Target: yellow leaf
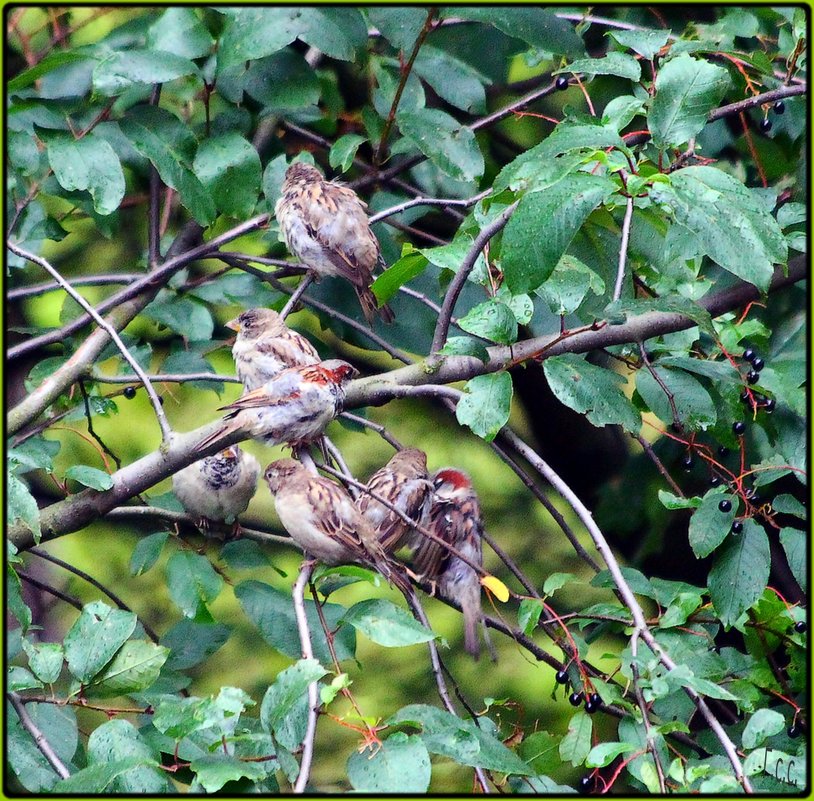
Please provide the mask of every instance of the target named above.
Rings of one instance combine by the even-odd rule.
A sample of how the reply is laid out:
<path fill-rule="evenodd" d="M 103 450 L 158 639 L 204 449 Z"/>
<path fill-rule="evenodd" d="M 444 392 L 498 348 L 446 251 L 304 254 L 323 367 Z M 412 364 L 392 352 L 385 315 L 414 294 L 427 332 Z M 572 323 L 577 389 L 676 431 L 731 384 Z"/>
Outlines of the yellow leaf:
<path fill-rule="evenodd" d="M 507 602 L 510 596 L 509 590 L 503 582 L 497 578 L 491 575 L 487 575 L 480 579 L 482 586 L 492 593 L 500 602 Z"/>

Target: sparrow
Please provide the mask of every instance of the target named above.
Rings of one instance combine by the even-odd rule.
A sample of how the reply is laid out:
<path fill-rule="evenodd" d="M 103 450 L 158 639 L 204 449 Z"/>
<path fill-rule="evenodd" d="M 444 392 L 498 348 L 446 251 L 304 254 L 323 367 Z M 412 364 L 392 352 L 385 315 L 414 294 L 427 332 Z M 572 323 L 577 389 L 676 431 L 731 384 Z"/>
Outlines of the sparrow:
<path fill-rule="evenodd" d="M 375 296 L 370 288 L 373 278 L 373 270 L 378 264 L 384 266 L 379 244 L 370 227 L 365 204 L 351 189 L 333 181 L 326 181 L 316 168 L 303 162 L 293 162 L 286 171 L 280 197 L 275 206 L 275 214 L 288 249 L 317 276 L 340 276 L 349 281 L 354 287 L 367 322 L 372 325 L 376 312 L 389 324 L 394 320 L 393 312 L 387 304 L 378 309 Z"/>
<path fill-rule="evenodd" d="M 442 468 L 433 475 L 432 482 L 433 490 L 427 528 L 476 565 L 482 566 L 482 540 L 483 532 L 480 505 L 470 479 L 465 473 L 454 468 Z M 477 659 L 480 651 L 477 629 L 477 625 L 481 618 L 481 586 L 479 574 L 471 566 L 436 542 L 418 533 L 414 540 L 417 544 L 413 567 L 416 572 L 437 585 L 440 595 L 459 603 L 463 613 L 465 650 Z"/>
<path fill-rule="evenodd" d="M 315 364 L 320 361 L 320 356 L 312 344 L 302 335 L 290 329 L 275 310 L 264 308 L 253 308 L 245 311 L 224 325 L 237 332 L 232 351 L 238 377 L 247 392 L 259 388 L 286 368 Z"/>
<path fill-rule="evenodd" d="M 359 373 L 353 366 L 342 360 L 332 359 L 312 365 L 286 368 L 260 387 L 244 394 L 234 402 L 218 408 L 228 411 L 220 428 L 205 437 L 197 447 L 202 449 L 230 433 L 239 431 L 270 446 L 288 443 L 294 445 L 306 444 L 318 438 L 327 426 L 341 411 L 345 395 L 345 385 Z"/>
<path fill-rule="evenodd" d="M 245 511 L 256 491 L 260 468 L 258 461 L 253 455 L 243 451 L 236 445 L 232 445 L 219 453 L 200 460 L 175 473 L 172 478 L 173 491 L 187 512 L 198 519 L 198 528 L 209 528 L 210 521 L 234 524 L 234 534 L 239 532 L 237 517 Z"/>
<path fill-rule="evenodd" d="M 427 458 L 424 452 L 415 448 L 407 448 L 396 453 L 385 466 L 375 472 L 366 485 L 370 493 L 362 492 L 357 501 L 358 509 L 376 532 L 380 543 L 387 553 L 393 553 L 404 543 L 412 528 L 392 510 L 379 501 L 372 493 L 385 499 L 411 519 L 423 523 L 428 511 L 432 490 L 427 469 Z"/>
<path fill-rule="evenodd" d="M 357 509 L 352 498 L 344 488 L 329 479 L 313 474 L 301 463 L 288 457 L 269 464 L 263 475 L 275 500 L 275 508 L 282 524 L 292 538 L 307 556 L 331 566 L 354 563 L 373 568 L 404 591 L 410 589 L 409 582 L 385 552 L 378 539 L 374 530 Z"/>

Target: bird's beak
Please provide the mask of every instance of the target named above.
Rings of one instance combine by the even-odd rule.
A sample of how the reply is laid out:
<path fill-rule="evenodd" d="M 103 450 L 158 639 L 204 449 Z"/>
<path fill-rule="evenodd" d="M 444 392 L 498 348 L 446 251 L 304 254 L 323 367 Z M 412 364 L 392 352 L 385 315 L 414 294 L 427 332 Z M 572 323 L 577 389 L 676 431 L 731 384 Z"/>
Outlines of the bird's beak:
<path fill-rule="evenodd" d="M 225 323 L 225 327 L 230 329 L 236 332 L 240 332 L 240 324 L 236 318 Z"/>

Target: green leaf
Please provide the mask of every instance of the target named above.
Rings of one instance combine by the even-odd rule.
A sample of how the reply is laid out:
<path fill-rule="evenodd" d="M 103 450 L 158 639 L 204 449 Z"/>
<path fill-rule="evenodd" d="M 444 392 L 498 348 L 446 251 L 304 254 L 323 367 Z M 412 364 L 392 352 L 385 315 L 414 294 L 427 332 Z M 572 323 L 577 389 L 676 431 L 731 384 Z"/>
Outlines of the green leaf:
<path fill-rule="evenodd" d="M 424 272 L 429 263 L 426 257 L 418 250 L 408 243 L 404 247 L 401 257 L 390 267 L 385 270 L 376 278 L 371 287 L 379 303 L 382 304 L 387 302 L 396 295 L 400 287 Z"/>
<path fill-rule="evenodd" d="M 490 356 L 485 346 L 480 340 L 468 337 L 449 337 L 438 353 L 446 355 L 458 355 L 471 356 L 477 358 L 482 362 L 486 362 Z"/>
<path fill-rule="evenodd" d="M 164 51 L 190 59 L 198 58 L 209 54 L 212 48 L 213 40 L 211 35 L 196 13 L 195 9 L 188 7 L 172 7 L 167 9 L 148 30 L 147 43 L 151 50 Z"/>
<path fill-rule="evenodd" d="M 546 358 L 543 365 L 546 378 L 553 393 L 563 404 L 586 416 L 593 425 L 600 427 L 610 424 L 618 424 L 631 433 L 638 433 L 641 426 L 641 416 L 621 389 L 625 382 L 622 377 L 610 370 L 590 364 L 583 358 L 574 354 Z"/>
<path fill-rule="evenodd" d="M 295 111 L 316 105 L 319 101 L 321 92 L 319 78 L 301 54 L 286 49 L 253 63 L 245 75 L 244 88 L 246 92 L 265 106 L 267 111 L 272 110 L 279 112 Z"/>
<path fill-rule="evenodd" d="M 701 504 L 701 499 L 697 497 L 681 497 L 660 489 L 658 495 L 659 500 L 666 509 L 672 510 L 690 508 L 698 508 Z"/>
<path fill-rule="evenodd" d="M 130 640 L 125 642 L 107 666 L 87 684 L 86 691 L 89 695 L 97 697 L 113 697 L 142 691 L 150 687 L 157 679 L 161 668 L 170 653 L 168 649 L 146 640 Z"/>
<path fill-rule="evenodd" d="M 147 744 L 133 724 L 124 719 L 114 719 L 101 724 L 91 732 L 87 743 L 89 764 L 107 764 L 130 758 L 141 759 L 147 762 L 154 762 L 156 766 L 143 765 L 119 774 L 109 786 L 110 793 L 140 793 L 163 794 L 172 792 L 172 785 L 169 779 L 157 766 L 160 760 L 160 754 Z"/>
<path fill-rule="evenodd" d="M 80 62 L 92 59 L 92 54 L 78 50 L 54 50 L 46 55 L 29 69 L 25 70 L 9 80 L 6 85 L 6 89 L 9 94 L 13 94 L 32 85 L 40 78 L 55 70 Z"/>
<path fill-rule="evenodd" d="M 193 618 L 203 611 L 206 605 L 215 600 L 223 588 L 223 578 L 215 571 L 210 562 L 205 556 L 188 551 L 178 551 L 171 556 L 167 564 L 166 572 L 170 596 L 186 617 Z"/>
<path fill-rule="evenodd" d="M 668 425 L 674 422 L 673 407 L 681 424 L 688 429 L 705 429 L 716 424 L 717 415 L 714 403 L 708 392 L 698 380 L 683 371 L 666 368 L 656 364 L 651 369 L 659 376 L 660 384 L 647 368 L 640 369 L 636 376 L 636 389 L 650 410 L 661 420 Z M 673 405 L 669 402 L 672 396 Z"/>
<path fill-rule="evenodd" d="M 35 469 L 42 469 L 50 472 L 54 470 L 53 458 L 60 450 L 61 444 L 57 441 L 49 440 L 39 436 L 33 436 L 13 448 L 7 448 L 7 462 L 10 468 L 14 470 L 16 475 L 20 475 Z"/>
<path fill-rule="evenodd" d="M 744 749 L 752 749 L 762 744 L 766 738 L 777 734 L 785 728 L 785 717 L 775 710 L 763 708 L 758 710 L 750 717 L 742 734 L 742 741 Z"/>
<path fill-rule="evenodd" d="M 651 60 L 668 41 L 671 31 L 667 30 L 613 30 L 606 33 L 620 44 L 633 50 L 647 60 Z"/>
<path fill-rule="evenodd" d="M 736 622 L 743 612 L 750 608 L 760 597 L 768 582 L 771 558 L 768 538 L 763 528 L 750 518 L 743 521 L 743 530 L 741 534 L 728 540 L 716 553 L 709 575 L 709 587 L 710 597 L 723 625 L 728 629 Z"/>
<path fill-rule="evenodd" d="M 273 565 L 269 557 L 257 541 L 245 539 L 237 539 L 225 543 L 221 549 L 220 556 L 226 563 L 230 567 L 238 570 L 245 569 L 266 568 Z"/>
<path fill-rule="evenodd" d="M 247 616 L 260 631 L 264 639 L 273 647 L 290 658 L 297 659 L 301 657 L 301 646 L 290 595 L 285 594 L 267 584 L 251 580 L 243 582 L 235 587 L 235 595 Z M 321 608 L 330 631 L 334 631 L 334 646 L 337 658 L 341 662 L 354 657 L 356 644 L 355 630 L 349 626 L 339 627 L 339 623 L 346 610 L 338 604 L 326 603 Z M 305 600 L 305 607 L 315 658 L 323 665 L 333 664 L 313 601 Z"/>
<path fill-rule="evenodd" d="M 70 672 L 81 682 L 86 683 L 96 675 L 111 659 L 127 640 L 134 630 L 137 622 L 136 616 L 130 612 L 112 608 L 100 601 L 94 601 L 84 607 L 80 615 L 66 635 L 64 640 L 65 654 Z"/>
<path fill-rule="evenodd" d="M 429 752 L 448 757 L 463 765 L 476 766 L 503 773 L 519 775 L 529 775 L 533 772 L 529 766 L 495 737 L 471 721 L 461 719 L 444 710 L 421 704 L 413 704 L 402 708 L 387 720 L 386 724 L 410 723 L 421 729 L 421 738 Z"/>
<path fill-rule="evenodd" d="M 608 765 L 617 757 L 622 754 L 637 750 L 637 746 L 630 743 L 622 742 L 604 742 L 592 748 L 589 753 L 585 761 L 585 766 L 591 768 L 604 767 Z"/>
<path fill-rule="evenodd" d="M 786 262 L 788 255 L 787 245 L 776 221 L 759 201 L 756 195 L 735 178 L 715 168 L 704 166 L 695 166 L 679 170 L 670 176 L 670 184 L 660 183 L 654 184 L 651 190 L 651 197 L 670 206 L 678 223 L 694 233 L 704 253 L 726 270 L 766 292 L 773 273 L 773 264 Z"/>
<path fill-rule="evenodd" d="M 66 470 L 65 474 L 65 478 L 74 480 L 86 487 L 99 491 L 107 490 L 113 487 L 114 482 L 111 475 L 102 470 L 84 465 L 73 465 Z"/>
<path fill-rule="evenodd" d="M 659 298 L 619 299 L 608 304 L 605 308 L 604 313 L 608 319 L 615 319 L 618 315 L 626 319 L 631 315 L 637 315 L 654 312 L 681 314 L 694 321 L 702 331 L 712 338 L 717 338 L 710 313 L 696 302 L 678 295 L 671 295 Z M 727 362 L 716 363 L 706 360 L 690 358 L 691 357 L 672 357 L 671 361 L 664 361 L 665 365 L 673 364 L 717 379 L 723 374 L 738 375 L 737 371 Z"/>
<path fill-rule="evenodd" d="M 45 683 L 52 684 L 59 678 L 64 660 L 64 652 L 61 643 L 35 643 L 23 638 L 22 646 L 29 660 L 29 666 L 38 679 Z"/>
<path fill-rule="evenodd" d="M 161 290 L 157 299 L 150 304 L 143 312 L 146 316 L 166 326 L 180 335 L 187 341 L 198 342 L 211 340 L 214 330 L 214 324 L 211 313 L 206 305 L 188 296 L 180 296 L 170 292 Z"/>
<path fill-rule="evenodd" d="M 367 26 L 358 8 L 349 7 L 300 6 L 299 10 L 304 22 L 304 28 L 299 37 L 309 45 L 316 48 L 331 58 L 354 62 L 356 51 L 365 47 L 367 43 Z"/>
<path fill-rule="evenodd" d="M 144 537 L 137 542 L 131 556 L 129 567 L 131 575 L 138 576 L 148 571 L 155 563 L 159 557 L 164 546 L 170 534 L 164 530 Z"/>
<path fill-rule="evenodd" d="M 492 82 L 472 66 L 441 49 L 424 44 L 419 52 L 414 64 L 414 71 L 429 84 L 441 98 L 456 107 L 472 114 L 484 112 L 485 108 L 485 95 L 484 84 Z"/>
<path fill-rule="evenodd" d="M 206 793 L 217 793 L 223 786 L 229 782 L 245 778 L 252 782 L 256 782 L 265 778 L 267 774 L 267 769 L 262 762 L 252 762 L 222 753 L 209 754 L 191 760 L 190 767 L 198 782 Z"/>
<path fill-rule="evenodd" d="M 218 74 L 227 68 L 250 60 L 262 58 L 280 50 L 292 42 L 303 29 L 303 25 L 299 8 L 287 7 L 242 7 L 232 12 L 229 16 L 220 41 L 218 51 Z"/>
<path fill-rule="evenodd" d="M 563 738 L 559 747 L 559 754 L 562 760 L 570 762 L 575 767 L 584 763 L 591 749 L 592 720 L 582 709 L 574 714 L 569 722 L 567 734 Z"/>
<path fill-rule="evenodd" d="M 491 341 L 502 344 L 510 344 L 516 342 L 518 331 L 517 320 L 510 308 L 504 303 L 491 297 L 490 299 L 474 307 L 463 317 L 458 320 L 458 324 L 461 329 L 467 332 Z"/>
<path fill-rule="evenodd" d="M 387 647 L 395 647 L 418 644 L 435 639 L 436 635 L 412 617 L 410 613 L 385 599 L 369 599 L 357 603 L 345 612 L 342 620 L 364 634 L 377 644 Z"/>
<path fill-rule="evenodd" d="M 181 202 L 201 225 L 209 225 L 216 216 L 215 203 L 191 169 L 196 143 L 193 133 L 185 124 L 167 110 L 149 105 L 141 105 L 128 110 L 126 115 L 119 123 L 121 130 L 136 150 L 149 160 L 156 168 L 163 182 L 178 192 Z"/>
<path fill-rule="evenodd" d="M 193 168 L 195 173 L 212 198 L 220 212 L 232 217 L 243 218 L 251 215 L 258 201 L 261 182 L 261 167 L 260 158 L 254 147 L 237 133 L 225 133 L 220 135 L 204 139 L 199 147 L 194 160 Z"/>
<path fill-rule="evenodd" d="M 161 366 L 161 372 L 168 374 L 215 373 L 214 368 L 203 356 L 193 350 L 176 349 L 170 354 Z M 218 393 L 222 392 L 224 388 L 224 383 L 220 381 L 204 380 L 186 382 L 187 386 L 200 390 L 212 391 Z M 203 316 L 201 316 L 201 323 L 203 328 Z M 197 331 L 189 333 L 200 334 Z"/>
<path fill-rule="evenodd" d="M 38 544 L 41 538 L 40 512 L 36 502 L 26 484 L 14 475 L 8 474 L 7 479 L 7 512 L 9 521 L 13 523 L 20 520 L 29 528 L 34 536 L 34 541 Z"/>
<path fill-rule="evenodd" d="M 92 131 L 79 140 L 61 132 L 46 132 L 39 128 L 47 148 L 49 163 L 59 184 L 67 191 L 88 191 L 92 198 L 94 210 L 101 215 L 109 215 L 118 209 L 125 192 L 125 179 L 119 158 L 110 144 Z"/>
<path fill-rule="evenodd" d="M 53 788 L 53 792 L 60 795 L 64 794 L 95 795 L 103 793 L 114 785 L 117 779 L 135 769 L 143 767 L 149 767 L 158 768 L 159 764 L 157 760 L 143 757 L 130 757 L 103 764 L 94 764 L 80 770 L 69 777 L 58 782 Z"/>
<path fill-rule="evenodd" d="M 298 662 L 279 673 L 264 695 L 260 712 L 260 721 L 264 730 L 273 734 L 282 745 L 290 750 L 296 749 L 305 737 L 308 707 L 306 694 L 308 686 L 324 676 L 327 671 L 314 659 L 300 659 Z"/>
<path fill-rule="evenodd" d="M 661 149 L 682 145 L 701 132 L 706 123 L 709 112 L 719 104 L 730 84 L 728 72 L 723 67 L 694 58 L 686 54 L 682 54 L 661 65 L 655 83 L 656 93 L 648 117 L 648 126 L 656 146 Z"/>
<path fill-rule="evenodd" d="M 543 587 L 543 594 L 549 596 L 570 582 L 574 577 L 573 573 L 563 572 L 556 572 L 549 575 L 544 582 Z"/>
<path fill-rule="evenodd" d="M 161 50 L 135 49 L 111 51 L 99 60 L 93 71 L 93 88 L 97 94 L 109 97 L 120 95 L 124 90 L 135 84 L 161 84 L 186 75 L 198 74 L 198 67 L 189 59 L 173 53 Z"/>
<path fill-rule="evenodd" d="M 525 195 L 509 221 L 503 233 L 501 256 L 507 286 L 514 294 L 536 290 L 549 278 L 577 232 L 592 211 L 607 200 L 616 187 L 607 177 L 582 173 L 576 173 L 567 176 L 543 192 L 533 192 Z"/>
<path fill-rule="evenodd" d="M 403 732 L 395 732 L 382 743 L 381 747 L 372 753 L 355 751 L 349 758 L 347 764 L 348 779 L 355 791 L 369 793 L 391 793 L 397 787 L 399 793 L 426 793 L 429 787 L 431 775 L 431 766 L 427 749 L 419 736 L 407 734 Z"/>
<path fill-rule="evenodd" d="M 399 111 L 396 118 L 401 133 L 421 150 L 441 171 L 455 179 L 471 182 L 480 177 L 484 170 L 484 160 L 473 132 L 446 113 L 437 109 L 419 109 L 412 111 Z"/>
<path fill-rule="evenodd" d="M 690 518 L 689 529 L 689 542 L 697 558 L 703 558 L 709 555 L 726 539 L 738 509 L 738 500 L 736 496 L 728 495 L 712 489 L 704 496 L 699 507 Z M 719 503 L 725 499 L 731 502 L 731 508 L 728 512 L 724 512 L 719 509 Z"/>
<path fill-rule="evenodd" d="M 184 619 L 175 624 L 161 639 L 161 644 L 170 651 L 166 663 L 168 669 L 178 671 L 186 670 L 199 664 L 210 656 L 223 646 L 231 635 L 231 630 L 228 626 L 217 623 L 205 623 Z"/>
<path fill-rule="evenodd" d="M 525 635 L 530 635 L 536 627 L 543 610 L 543 604 L 539 601 L 535 599 L 523 599 L 520 603 L 518 611 L 518 625 Z"/>
<path fill-rule="evenodd" d="M 464 385 L 464 394 L 458 402 L 456 409 L 456 418 L 461 425 L 466 425 L 478 436 L 490 443 L 509 420 L 513 392 L 512 379 L 508 372 L 502 371 L 475 377 Z"/>
<path fill-rule="evenodd" d="M 161 733 L 178 740 L 183 738 L 194 732 L 213 728 L 215 741 L 222 736 L 231 736 L 240 722 L 240 716 L 247 706 L 253 706 L 255 702 L 241 689 L 227 686 L 220 689 L 217 697 L 200 698 L 192 697 L 183 698 L 175 697 L 163 697 L 156 706 L 153 722 L 154 727 Z"/>
<path fill-rule="evenodd" d="M 545 52 L 570 56 L 578 56 L 584 54 L 585 45 L 570 22 L 557 18 L 554 9 L 529 6 L 476 6 L 458 6 L 453 9 L 453 16 L 481 21 L 490 24 L 510 36 L 523 40 L 533 47 Z"/>
<path fill-rule="evenodd" d="M 561 765 L 558 749 L 560 738 L 544 730 L 537 730 L 524 738 L 519 747 L 519 754 L 534 770 L 538 774 L 545 774 L 557 771 Z M 540 792 L 544 792 L 543 788 L 533 788 Z M 557 788 L 548 792 L 558 793 Z"/>
<path fill-rule="evenodd" d="M 591 58 L 577 59 L 565 67 L 555 71 L 551 74 L 572 73 L 581 73 L 589 75 L 614 75 L 637 82 L 641 79 L 641 67 L 638 61 L 629 54 L 611 51 L 601 58 Z"/>
<path fill-rule="evenodd" d="M 806 535 L 801 531 L 789 527 L 785 527 L 780 530 L 779 536 L 780 542 L 785 552 L 791 572 L 803 591 L 807 591 L 808 562 L 806 552 Z M 776 498 L 772 505 L 777 509 Z"/>
<path fill-rule="evenodd" d="M 413 46 L 427 18 L 427 11 L 419 7 L 398 7 L 383 5 L 385 6 L 367 6 L 365 11 L 370 21 L 395 48 L 410 53 Z"/>
<path fill-rule="evenodd" d="M 642 99 L 629 95 L 616 96 L 606 105 L 602 115 L 601 121 L 604 125 L 612 128 L 617 131 L 620 131 L 628 125 L 636 115 L 644 114 L 644 102 Z"/>
<path fill-rule="evenodd" d="M 605 283 L 598 274 L 574 256 L 563 254 L 552 272 L 542 285 L 535 291 L 537 295 L 544 299 L 553 313 L 562 316 L 575 312 L 581 305 L 589 291 L 596 295 L 602 295 L 605 291 Z"/>
<path fill-rule="evenodd" d="M 15 665 L 8 668 L 6 675 L 6 681 L 9 691 L 16 692 L 31 689 L 38 689 L 43 687 L 43 683 L 33 675 L 31 671 L 19 665 Z"/>
<path fill-rule="evenodd" d="M 357 134 L 343 134 L 331 147 L 329 154 L 329 163 L 334 168 L 339 167 L 340 171 L 344 173 L 351 167 L 359 147 L 369 139 Z"/>
<path fill-rule="evenodd" d="M 7 561 L 6 568 L 6 583 L 5 587 L 6 595 L 6 605 L 9 612 L 16 618 L 20 625 L 22 634 L 27 633 L 32 621 L 32 615 L 31 610 L 24 601 L 22 595 L 21 581 L 19 577 L 9 561 Z"/>

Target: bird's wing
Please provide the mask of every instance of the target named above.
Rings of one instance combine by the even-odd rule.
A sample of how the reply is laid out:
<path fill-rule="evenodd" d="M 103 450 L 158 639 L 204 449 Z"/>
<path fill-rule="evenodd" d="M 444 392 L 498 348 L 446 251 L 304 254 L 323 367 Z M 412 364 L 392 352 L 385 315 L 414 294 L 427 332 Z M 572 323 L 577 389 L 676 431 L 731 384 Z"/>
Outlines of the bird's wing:
<path fill-rule="evenodd" d="M 219 410 L 231 410 L 231 414 L 225 416 L 228 418 L 233 416 L 240 410 L 252 408 L 277 406 L 288 403 L 301 396 L 299 390 L 293 390 L 283 395 L 272 395 L 267 392 L 265 387 L 261 387 L 244 394 L 232 403 L 219 407 Z"/>
<path fill-rule="evenodd" d="M 361 518 L 358 514 L 354 515 L 355 509 L 349 497 L 343 490 L 332 482 L 324 479 L 316 479 L 309 482 L 307 493 L 308 502 L 311 507 L 321 511 L 322 516 L 315 522 L 325 534 L 341 543 L 350 550 L 361 557 L 365 552 L 360 531 Z"/>

